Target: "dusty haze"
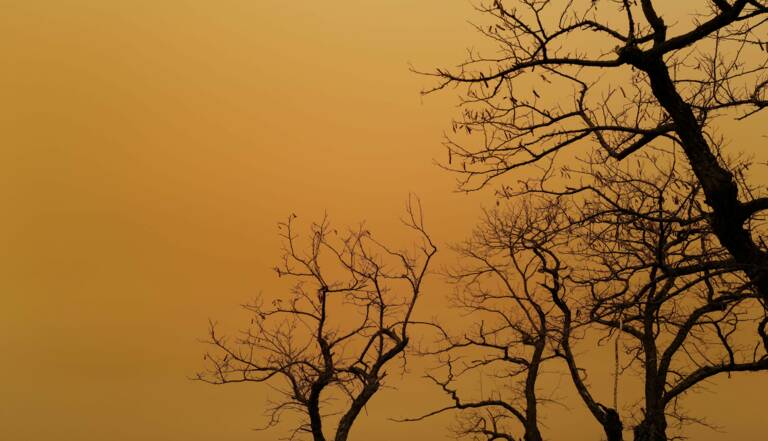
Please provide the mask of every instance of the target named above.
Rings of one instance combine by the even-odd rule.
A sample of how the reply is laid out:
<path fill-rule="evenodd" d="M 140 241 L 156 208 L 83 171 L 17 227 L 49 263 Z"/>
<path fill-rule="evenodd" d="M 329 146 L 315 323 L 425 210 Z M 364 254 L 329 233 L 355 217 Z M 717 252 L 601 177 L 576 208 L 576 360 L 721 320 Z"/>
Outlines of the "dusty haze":
<path fill-rule="evenodd" d="M 389 0 L 385 2 L 238 0 L 206 1 L 0 0 L 0 100 L 0 202 L 3 208 L 0 229 L 0 439 L 17 441 L 174 440 L 271 440 L 285 434 L 286 427 L 265 434 L 250 431 L 262 423 L 262 408 L 269 389 L 260 385 L 209 386 L 186 379 L 200 368 L 207 319 L 214 318 L 233 330 L 245 318 L 237 306 L 259 292 L 274 294 L 279 286 L 271 268 L 279 253 L 276 223 L 293 211 L 306 221 L 327 212 L 336 225 L 364 220 L 382 237 L 398 238 L 398 219 L 409 191 L 422 197 L 428 226 L 440 246 L 464 236 L 490 194 L 454 194 L 453 178 L 432 164 L 446 154 L 439 144 L 457 102 L 451 92 L 421 99 L 418 91 L 430 82 L 409 72 L 409 62 L 423 69 L 462 61 L 465 48 L 483 43 L 466 21 L 477 18 L 467 1 Z M 718 382 L 689 402 L 728 434 L 693 428 L 688 432 L 695 440 L 737 439 L 758 440 L 764 427 L 765 375 L 738 376 Z M 387 417 L 408 416 L 442 401 L 431 385 L 414 373 L 377 397 L 352 431 L 358 440 L 448 440 L 445 418 L 407 425 L 388 422 Z M 544 424 L 555 439 L 596 439 L 597 426 L 576 403 L 572 413 L 559 409 Z M 758 130 L 731 135 L 735 143 L 757 154 L 764 141 Z M 425 306 L 439 306 L 446 289 L 436 279 L 428 285 Z M 749 127 L 764 127 L 766 116 L 759 116 Z"/>

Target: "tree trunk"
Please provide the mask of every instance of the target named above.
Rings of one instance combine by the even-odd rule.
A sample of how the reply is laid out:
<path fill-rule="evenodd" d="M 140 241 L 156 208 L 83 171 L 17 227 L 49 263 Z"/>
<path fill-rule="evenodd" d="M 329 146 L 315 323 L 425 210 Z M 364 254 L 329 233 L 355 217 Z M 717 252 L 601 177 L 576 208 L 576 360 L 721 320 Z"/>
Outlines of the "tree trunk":
<path fill-rule="evenodd" d="M 313 441 L 326 441 L 322 428 L 322 419 L 319 408 L 319 389 L 316 393 L 314 387 L 313 387 L 308 408 L 310 420 L 310 426 L 313 437 Z"/>
<path fill-rule="evenodd" d="M 310 426 L 313 437 L 313 441 L 326 441 L 322 428 L 322 417 L 320 411 L 320 395 L 328 383 L 330 378 L 329 374 L 325 371 L 311 387 L 307 407 L 310 419 Z"/>
<path fill-rule="evenodd" d="M 715 234 L 721 243 L 730 253 L 738 263 L 744 266 L 744 270 L 749 279 L 757 288 L 763 299 L 768 300 L 768 255 L 755 243 L 750 232 L 744 228 L 744 223 L 751 213 L 747 213 L 743 204 L 739 199 L 737 186 L 732 173 L 721 165 L 712 151 L 690 106 L 679 94 L 669 74 L 668 66 L 659 57 L 637 62 L 636 66 L 648 74 L 653 92 L 658 101 L 674 121 L 675 131 L 682 143 L 682 147 L 691 167 L 702 186 L 708 204 L 712 210 L 710 223 Z"/>
<path fill-rule="evenodd" d="M 605 411 L 605 418 L 603 422 L 603 428 L 606 435 L 607 441 L 623 441 L 623 425 L 618 412 L 611 408 L 607 408 Z"/>
<path fill-rule="evenodd" d="M 652 414 L 647 414 L 644 420 L 634 428 L 634 441 L 667 441 L 666 430 L 667 425 L 665 416 L 664 416 L 663 412 L 655 412 Z"/>
<path fill-rule="evenodd" d="M 525 429 L 524 441 L 542 441 L 542 436 L 537 426 L 536 421 L 532 424 L 528 424 Z"/>
<path fill-rule="evenodd" d="M 347 441 L 350 431 L 355 420 L 361 411 L 370 399 L 378 390 L 380 386 L 378 379 L 375 379 L 366 385 L 358 396 L 354 400 L 351 404 L 350 408 L 342 417 L 339 422 L 334 441 Z"/>

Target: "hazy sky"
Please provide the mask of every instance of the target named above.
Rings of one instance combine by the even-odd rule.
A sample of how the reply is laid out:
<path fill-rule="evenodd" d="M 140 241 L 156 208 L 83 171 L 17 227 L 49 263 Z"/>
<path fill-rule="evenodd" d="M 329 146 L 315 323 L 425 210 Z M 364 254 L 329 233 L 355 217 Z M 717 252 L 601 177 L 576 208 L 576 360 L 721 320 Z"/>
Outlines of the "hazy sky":
<path fill-rule="evenodd" d="M 474 13 L 466 1 L 409 0 L 363 1 L 184 0 L 0 0 L 0 205 L 0 300 L 0 439 L 18 441 L 173 440 L 271 440 L 285 432 L 256 433 L 268 389 L 253 385 L 209 386 L 186 379 L 202 366 L 202 339 L 210 317 L 235 328 L 244 318 L 237 305 L 277 286 L 271 269 L 279 252 L 276 223 L 293 211 L 303 219 L 316 219 L 326 211 L 339 226 L 366 218 L 372 230 L 393 235 L 409 191 L 422 197 L 428 226 L 440 245 L 465 235 L 485 196 L 454 194 L 453 178 L 432 164 L 446 155 L 439 143 L 454 111 L 455 97 L 451 92 L 422 99 L 418 92 L 428 81 L 409 72 L 409 63 L 424 69 L 456 62 L 480 39 L 467 23 Z M 446 440 L 445 419 L 405 426 L 385 420 L 422 409 L 432 387 L 413 376 L 397 391 L 385 391 L 361 418 L 352 438 L 376 441 L 404 439 Z M 746 439 L 763 425 L 761 408 L 743 406 L 715 411 L 698 404 L 732 435 Z M 720 403 L 745 399 L 757 386 L 764 395 L 767 380 L 728 379 L 729 390 L 717 397 Z M 429 300 L 438 304 L 445 291 L 435 282 Z M 700 440 L 722 439 L 723 434 L 694 431 Z M 597 426 L 584 418 L 584 437 Z M 565 433 L 561 422 L 549 421 L 556 433 Z M 704 394 L 702 404 L 716 397 Z"/>

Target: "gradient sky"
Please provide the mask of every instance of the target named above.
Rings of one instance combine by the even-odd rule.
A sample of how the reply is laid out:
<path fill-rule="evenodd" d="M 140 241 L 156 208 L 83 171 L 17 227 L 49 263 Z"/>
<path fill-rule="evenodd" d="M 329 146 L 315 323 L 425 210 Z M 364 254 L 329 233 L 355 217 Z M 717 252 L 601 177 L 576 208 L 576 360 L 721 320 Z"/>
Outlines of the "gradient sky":
<path fill-rule="evenodd" d="M 446 154 L 439 143 L 454 111 L 455 96 L 450 92 L 422 99 L 417 92 L 430 82 L 409 72 L 409 63 L 424 69 L 456 62 L 481 39 L 467 23 L 474 13 L 467 1 L 408 0 L 360 1 L 190 0 L 22 0 L 0 0 L 0 205 L 0 299 L 0 439 L 17 441 L 168 440 L 271 440 L 286 432 L 257 433 L 267 388 L 249 385 L 209 386 L 186 379 L 202 366 L 202 339 L 210 317 L 234 328 L 245 319 L 237 305 L 277 287 L 272 267 L 279 251 L 276 223 L 293 211 L 303 219 L 317 219 L 326 210 L 338 226 L 366 219 L 373 231 L 394 235 L 409 191 L 422 197 L 428 225 L 439 245 L 463 237 L 487 196 L 455 194 L 452 177 L 432 164 Z M 402 381 L 400 390 L 381 393 L 353 431 L 353 439 L 448 439 L 444 419 L 409 425 L 392 424 L 385 419 L 426 409 L 422 397 L 438 396 L 415 375 Z M 709 408 L 706 402 L 716 397 L 705 394 L 696 406 L 736 438 L 747 439 L 764 425 L 759 407 Z M 726 380 L 729 387 L 717 400 L 749 401 L 750 391 L 768 387 L 764 377 Z M 577 410 L 552 426 L 568 421 L 587 432 L 597 428 Z M 439 305 L 444 290 L 434 282 L 429 301 Z M 722 439 L 723 434 L 693 430 L 699 440 Z"/>

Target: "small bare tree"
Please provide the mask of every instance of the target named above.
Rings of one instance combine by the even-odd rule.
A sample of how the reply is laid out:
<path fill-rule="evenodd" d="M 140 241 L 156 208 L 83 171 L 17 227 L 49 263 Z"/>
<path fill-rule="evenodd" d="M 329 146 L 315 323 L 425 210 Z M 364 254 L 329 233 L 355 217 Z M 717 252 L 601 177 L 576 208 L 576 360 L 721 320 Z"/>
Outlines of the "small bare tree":
<path fill-rule="evenodd" d="M 482 221 L 470 238 L 456 247 L 460 261 L 459 266 L 448 273 L 448 278 L 457 286 L 451 304 L 466 313 L 471 325 L 457 333 L 446 324 L 436 321 L 432 324 L 440 337 L 436 347 L 422 353 L 439 357 L 441 374 L 431 373 L 426 375 L 451 398 L 450 404 L 409 421 L 416 421 L 449 411 L 459 411 L 454 431 L 457 435 L 477 439 L 514 441 L 518 432 L 524 441 L 542 441 L 539 417 L 540 406 L 549 400 L 541 396 L 538 382 L 545 364 L 557 358 L 552 341 L 560 332 L 562 318 L 553 307 L 550 291 L 559 292 L 559 279 L 554 279 L 554 285 L 547 284 L 548 252 L 543 244 L 550 245 L 561 225 L 557 212 L 522 203 L 513 211 L 498 209 L 486 211 Z M 477 389 L 478 381 L 485 386 Z"/>
<path fill-rule="evenodd" d="M 214 384 L 249 382 L 268 382 L 281 395 L 271 408 L 266 428 L 279 424 L 281 413 L 288 411 L 299 414 L 303 421 L 292 433 L 292 438 L 308 432 L 314 441 L 346 441 L 353 425 L 361 411 L 382 386 L 392 361 L 404 357 L 409 342 L 414 310 L 420 297 L 424 279 L 436 249 L 425 229 L 420 203 L 408 203 L 404 224 L 418 235 L 415 250 L 399 251 L 382 244 L 364 226 L 341 234 L 331 227 L 327 220 L 312 224 L 307 242 L 303 244 L 295 230 L 293 215 L 279 227 L 285 244 L 282 263 L 275 268 L 278 275 L 297 281 L 289 296 L 276 299 L 267 306 L 261 299 L 244 307 L 252 313 L 251 327 L 232 340 L 220 335 L 212 323 L 208 342 L 214 349 L 205 355 L 208 368 L 197 379 Z M 338 419 L 332 437 L 327 439 L 324 425 L 334 414 Z"/>

